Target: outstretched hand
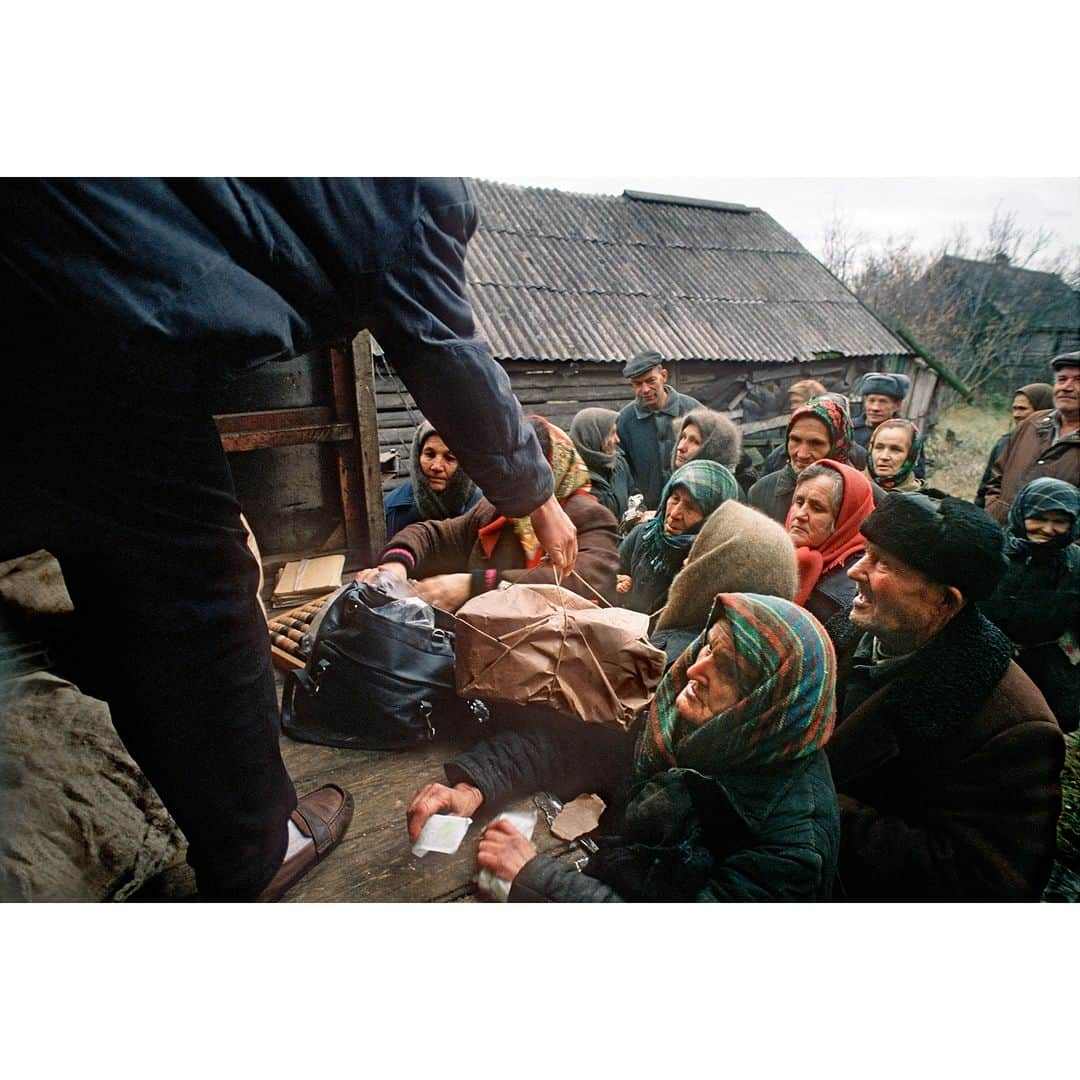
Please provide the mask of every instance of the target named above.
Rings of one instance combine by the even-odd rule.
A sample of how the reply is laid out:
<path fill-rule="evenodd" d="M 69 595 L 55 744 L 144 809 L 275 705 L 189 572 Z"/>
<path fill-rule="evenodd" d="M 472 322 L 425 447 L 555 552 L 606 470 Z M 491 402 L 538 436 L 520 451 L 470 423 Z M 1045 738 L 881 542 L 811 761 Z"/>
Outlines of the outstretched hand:
<path fill-rule="evenodd" d="M 577 558 L 577 528 L 553 494 L 548 500 L 530 514 L 530 519 L 534 530 L 552 565 L 563 574 L 567 574 L 572 570 Z"/>
<path fill-rule="evenodd" d="M 471 575 L 467 573 L 452 573 L 433 576 L 415 581 L 413 585 L 417 593 L 432 606 L 447 611 L 454 612 L 469 599 L 471 587 Z"/>
<path fill-rule="evenodd" d="M 407 580 L 408 572 L 404 564 L 399 562 L 392 562 L 360 570 L 354 576 L 357 582 L 373 582 L 379 574 L 386 572 L 396 577 L 399 581 L 403 582 Z"/>
<path fill-rule="evenodd" d="M 435 813 L 448 813 L 455 816 L 471 817 L 483 802 L 483 794 L 470 784 L 460 783 L 451 788 L 439 783 L 431 783 L 422 788 L 414 797 L 407 810 L 407 825 L 410 843 L 415 843 L 425 823 Z"/>

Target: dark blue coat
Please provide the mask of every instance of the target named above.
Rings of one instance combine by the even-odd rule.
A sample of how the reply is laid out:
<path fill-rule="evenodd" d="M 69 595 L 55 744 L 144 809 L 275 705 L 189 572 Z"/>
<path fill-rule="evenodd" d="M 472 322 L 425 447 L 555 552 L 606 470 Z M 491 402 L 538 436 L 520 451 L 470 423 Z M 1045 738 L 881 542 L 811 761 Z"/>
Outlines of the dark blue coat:
<path fill-rule="evenodd" d="M 464 256 L 478 217 L 464 181 L 437 179 L 141 180 L 8 181 L 0 194 L 0 285 L 6 309 L 41 342 L 37 363 L 51 366 L 56 379 L 79 367 L 100 377 L 199 392 L 267 361 L 289 359 L 369 329 L 387 353 L 422 412 L 453 448 L 465 469 L 502 513 L 521 517 L 552 494 L 550 471 L 511 391 L 509 380 L 475 330 L 464 284 Z"/>

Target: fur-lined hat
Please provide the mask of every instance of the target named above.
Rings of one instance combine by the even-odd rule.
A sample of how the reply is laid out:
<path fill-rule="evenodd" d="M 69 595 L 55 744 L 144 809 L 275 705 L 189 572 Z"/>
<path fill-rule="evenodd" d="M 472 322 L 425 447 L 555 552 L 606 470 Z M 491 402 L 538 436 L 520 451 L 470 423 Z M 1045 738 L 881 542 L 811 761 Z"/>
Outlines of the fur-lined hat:
<path fill-rule="evenodd" d="M 955 587 L 969 600 L 980 600 L 991 595 L 1007 567 L 1004 554 L 1005 536 L 1001 527 L 981 509 L 961 499 L 950 497 L 935 499 L 921 493 L 893 493 L 863 521 L 861 531 L 864 538 L 932 580 Z"/>

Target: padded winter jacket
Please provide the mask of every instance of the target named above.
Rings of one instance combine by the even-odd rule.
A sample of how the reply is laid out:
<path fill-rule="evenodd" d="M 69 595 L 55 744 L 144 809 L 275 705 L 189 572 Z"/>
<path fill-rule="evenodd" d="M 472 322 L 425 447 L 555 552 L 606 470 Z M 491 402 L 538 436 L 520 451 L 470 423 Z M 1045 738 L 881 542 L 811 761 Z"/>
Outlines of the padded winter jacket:
<path fill-rule="evenodd" d="M 579 723 L 546 711 L 519 721 L 445 765 L 449 783 L 465 782 L 478 787 L 492 808 L 516 795 L 548 789 L 566 801 L 584 792 L 597 792 L 608 804 L 615 829 L 595 836 L 600 849 L 581 874 L 562 860 L 536 854 L 514 878 L 509 900 L 616 902 L 623 900 L 724 901 L 828 899 L 831 895 L 839 833 L 836 798 L 825 753 L 819 749 L 807 758 L 764 769 L 732 773 L 716 780 L 688 768 L 659 772 L 627 802 L 627 789 L 636 734 Z"/>

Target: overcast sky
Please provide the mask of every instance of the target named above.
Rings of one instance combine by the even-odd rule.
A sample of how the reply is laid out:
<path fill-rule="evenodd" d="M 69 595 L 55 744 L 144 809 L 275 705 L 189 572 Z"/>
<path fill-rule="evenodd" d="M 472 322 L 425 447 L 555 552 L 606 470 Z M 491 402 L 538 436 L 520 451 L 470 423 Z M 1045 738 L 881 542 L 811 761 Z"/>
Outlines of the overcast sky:
<path fill-rule="evenodd" d="M 1014 214 L 1018 225 L 1034 233 L 1042 227 L 1055 233 L 1054 253 L 1074 251 L 1080 257 L 1080 179 L 987 178 L 791 178 L 619 177 L 483 176 L 487 179 L 573 191 L 614 194 L 630 189 L 692 196 L 756 206 L 766 211 L 816 255 L 821 257 L 824 226 L 838 215 L 853 229 L 865 233 L 870 244 L 882 243 L 888 236 L 911 238 L 917 248 L 932 249 L 948 239 L 959 224 L 965 227 L 975 247 L 983 241 L 996 209 Z"/>

